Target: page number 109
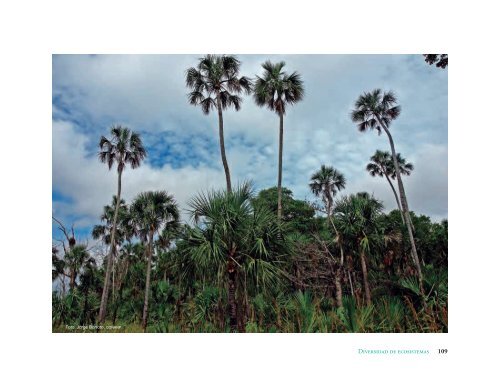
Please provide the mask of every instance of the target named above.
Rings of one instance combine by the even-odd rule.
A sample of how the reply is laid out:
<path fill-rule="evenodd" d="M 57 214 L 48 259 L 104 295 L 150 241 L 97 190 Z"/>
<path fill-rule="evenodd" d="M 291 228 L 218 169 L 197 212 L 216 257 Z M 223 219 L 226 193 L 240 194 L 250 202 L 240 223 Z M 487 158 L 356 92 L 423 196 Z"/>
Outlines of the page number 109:
<path fill-rule="evenodd" d="M 445 354 L 449 351 L 446 349 L 438 349 L 438 353 L 441 354 Z"/>

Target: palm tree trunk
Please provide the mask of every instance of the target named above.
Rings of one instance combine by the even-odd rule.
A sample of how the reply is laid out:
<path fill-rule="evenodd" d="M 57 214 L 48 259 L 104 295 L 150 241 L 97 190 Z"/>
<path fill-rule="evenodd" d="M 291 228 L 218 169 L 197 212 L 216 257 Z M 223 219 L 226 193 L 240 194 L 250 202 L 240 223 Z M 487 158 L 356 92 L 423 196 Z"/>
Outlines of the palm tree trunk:
<path fill-rule="evenodd" d="M 217 92 L 217 107 L 218 111 L 219 131 L 219 136 L 221 156 L 224 169 L 225 173 L 227 187 L 227 191 L 230 192 L 232 191 L 231 187 L 231 183 L 230 172 L 226 157 L 224 139 L 223 119 L 222 110 L 222 105 L 220 99 L 220 92 Z"/>
<path fill-rule="evenodd" d="M 343 306 L 342 299 L 342 293 L 341 276 L 341 268 L 338 268 L 336 272 L 335 280 L 336 294 L 336 300 L 338 308 Z"/>
<path fill-rule="evenodd" d="M 116 287 L 115 278 L 115 269 L 116 269 L 115 265 L 116 265 L 114 260 L 113 258 L 112 276 L 111 282 L 112 282 L 111 288 L 112 296 L 112 301 L 115 302 L 115 285 Z"/>
<path fill-rule="evenodd" d="M 143 331 L 146 332 L 148 313 L 148 303 L 149 297 L 150 281 L 151 273 L 152 253 L 152 249 L 153 237 L 154 233 L 151 229 L 149 233 L 148 257 L 146 276 L 145 298 L 144 303 L 142 323 Z"/>
<path fill-rule="evenodd" d="M 365 297 L 367 305 L 371 305 L 371 294 L 369 286 L 368 277 L 367 267 L 366 262 L 365 254 L 363 250 L 361 250 L 360 252 L 361 268 L 362 266 L 363 281 L 365 293 Z"/>
<path fill-rule="evenodd" d="M 77 269 L 73 268 L 71 269 L 70 280 L 70 290 L 73 291 L 74 289 L 75 284 L 76 270 Z"/>
<path fill-rule="evenodd" d="M 88 294 L 89 290 L 87 285 L 85 288 L 84 295 L 84 302 L 83 311 L 80 320 L 80 325 L 84 326 L 87 322 L 88 306 Z"/>
<path fill-rule="evenodd" d="M 118 300 L 119 301 L 115 302 L 113 313 L 112 320 L 113 327 L 116 323 L 117 313 L 118 312 L 119 304 L 121 303 L 122 299 L 122 293 L 123 287 L 120 287 L 119 291 L 118 289 Z"/>
<path fill-rule="evenodd" d="M 401 215 L 401 218 L 404 225 L 405 223 L 405 221 L 403 213 L 397 193 L 390 179 L 386 173 L 384 173 L 384 175 L 389 183 L 392 190 L 394 194 L 397 204 L 399 210 Z"/>
<path fill-rule="evenodd" d="M 280 115 L 279 138 L 279 154 L 278 177 L 278 218 L 281 219 L 282 217 L 282 165 L 283 143 L 283 113 L 280 109 L 279 117 Z"/>
<path fill-rule="evenodd" d="M 340 261 L 340 265 L 343 266 L 344 264 L 344 253 L 343 246 L 341 241 L 339 232 L 338 231 L 332 218 L 331 209 L 333 206 L 333 199 L 329 193 L 327 198 L 328 202 L 327 210 L 328 212 L 328 219 L 332 226 L 335 232 L 341 255 Z"/>
<path fill-rule="evenodd" d="M 389 139 L 395 169 L 396 173 L 403 212 L 408 233 L 410 240 L 412 254 L 415 266 L 417 270 L 420 290 L 423 296 L 423 279 L 419 260 L 417 252 L 414 238 L 412 229 L 411 222 L 407 200 L 401 176 L 399 166 L 397 159 L 395 148 L 392 136 L 389 131 L 385 124 L 377 117 L 380 124 L 386 133 Z"/>
<path fill-rule="evenodd" d="M 340 279 L 341 273 L 341 267 L 343 264 L 343 249 L 340 243 L 340 239 L 339 234 L 332 219 L 331 209 L 333 205 L 333 199 L 331 196 L 330 191 L 328 188 L 327 203 L 327 216 L 329 221 L 333 227 L 337 237 L 337 240 L 340 246 L 341 254 L 341 262 L 340 266 L 336 271 L 334 280 L 335 284 L 335 295 L 338 308 L 343 306 L 342 299 L 342 287 Z"/>
<path fill-rule="evenodd" d="M 352 282 L 350 269 L 347 270 L 349 282 L 351 291 L 351 294 L 354 298 L 354 291 L 353 284 Z"/>
<path fill-rule="evenodd" d="M 124 284 L 128 271 L 129 263 L 128 258 L 125 262 L 125 268 L 124 273 L 122 277 L 119 282 L 118 289 L 118 300 L 115 304 L 113 312 L 113 316 L 112 321 L 113 325 L 115 325 L 117 316 L 118 308 L 122 301 L 122 296 Z"/>
<path fill-rule="evenodd" d="M 326 206 L 328 221 L 332 223 L 333 226 L 333 222 L 331 222 L 331 215 L 332 199 L 330 194 L 328 191 L 327 196 L 327 208 Z"/>
<path fill-rule="evenodd" d="M 63 274 L 60 279 L 62 291 L 62 299 L 65 296 L 66 292 L 66 286 L 65 277 Z"/>
<path fill-rule="evenodd" d="M 230 310 L 230 328 L 231 332 L 237 332 L 237 321 L 236 304 L 235 291 L 236 287 L 235 282 L 235 273 L 229 269 L 229 286 L 228 299 Z M 233 269 L 234 271 L 234 266 Z"/>
<path fill-rule="evenodd" d="M 231 332 L 237 332 L 237 316 L 236 293 L 236 266 L 234 260 L 234 247 L 229 253 L 227 267 L 229 283 L 228 298 L 228 302 L 230 310 L 230 328 Z"/>
<path fill-rule="evenodd" d="M 117 198 L 113 222 L 113 226 L 111 232 L 111 237 L 110 250 L 107 259 L 106 273 L 105 278 L 99 313 L 99 323 L 101 324 L 105 322 L 107 304 L 109 292 L 109 286 L 111 271 L 113 263 L 113 257 L 115 246 L 115 236 L 120 203 L 121 197 L 121 182 L 122 170 L 118 170 L 118 187 Z"/>
<path fill-rule="evenodd" d="M 243 332 L 247 331 L 246 330 L 246 325 L 248 321 L 250 313 L 250 308 L 248 299 L 247 280 L 246 273 L 244 276 L 244 306 L 243 325 Z"/>

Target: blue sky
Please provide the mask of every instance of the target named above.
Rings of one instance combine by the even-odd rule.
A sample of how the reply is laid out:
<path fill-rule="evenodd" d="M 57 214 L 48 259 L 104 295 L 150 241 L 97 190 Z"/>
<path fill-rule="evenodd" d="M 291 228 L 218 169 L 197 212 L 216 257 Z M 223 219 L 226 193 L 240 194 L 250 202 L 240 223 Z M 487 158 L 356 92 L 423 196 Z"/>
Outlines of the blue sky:
<path fill-rule="evenodd" d="M 97 160 L 98 142 L 101 135 L 108 136 L 110 125 L 121 124 L 141 133 L 149 155 L 143 166 L 135 170 L 126 169 L 123 178 L 123 196 L 128 203 L 142 190 L 165 189 L 174 195 L 184 211 L 188 198 L 201 190 L 225 187 L 225 182 L 218 144 L 216 114 L 203 115 L 200 108 L 187 104 L 184 75 L 187 68 L 196 64 L 198 55 L 54 55 L 53 60 L 53 86 L 52 97 L 53 119 L 53 191 L 52 198 L 54 215 L 68 225 L 74 224 L 79 238 L 86 239 L 93 225 L 98 223 L 102 208 L 116 192 L 116 172 L 111 172 Z M 395 208 L 394 196 L 385 180 L 368 176 L 365 165 L 376 149 L 389 150 L 387 138 L 374 132 L 360 133 L 348 117 L 355 100 L 363 92 L 378 88 L 395 91 L 403 111 L 391 128 L 398 152 L 415 165 L 415 172 L 404 180 L 411 208 L 436 220 L 448 217 L 448 72 L 426 64 L 421 55 L 237 55 L 242 62 L 241 74 L 251 77 L 261 73 L 260 64 L 267 59 L 286 61 L 286 71 L 297 71 L 302 74 L 306 93 L 304 100 L 289 110 L 285 118 L 284 163 L 283 184 L 293 190 L 296 199 L 314 199 L 307 189 L 310 175 L 323 164 L 332 165 L 345 174 L 347 181 L 346 193 L 366 191 L 381 199 L 388 210 Z M 241 111 L 224 111 L 226 149 L 233 182 L 251 179 L 257 189 L 276 185 L 277 165 L 278 118 L 274 113 L 256 106 L 250 96 L 245 96 Z M 57 229 L 53 226 L 53 238 L 60 238 Z"/>

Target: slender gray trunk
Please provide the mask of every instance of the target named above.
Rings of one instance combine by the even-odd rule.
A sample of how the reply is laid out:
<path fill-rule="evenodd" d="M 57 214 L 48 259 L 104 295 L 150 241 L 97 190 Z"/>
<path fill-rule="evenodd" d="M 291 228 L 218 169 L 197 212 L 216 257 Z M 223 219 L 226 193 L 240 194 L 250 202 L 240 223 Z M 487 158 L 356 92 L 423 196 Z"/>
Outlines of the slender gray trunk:
<path fill-rule="evenodd" d="M 74 290 L 75 282 L 76 272 L 76 268 L 72 268 L 71 270 L 70 277 L 70 290 L 72 291 Z"/>
<path fill-rule="evenodd" d="M 336 272 L 335 280 L 336 294 L 336 300 L 338 308 L 343 306 L 342 299 L 342 294 L 341 275 L 341 268 L 338 268 Z"/>
<path fill-rule="evenodd" d="M 224 137 L 223 120 L 222 109 L 222 105 L 220 99 L 220 92 L 217 92 L 217 107 L 218 111 L 219 131 L 219 136 L 221 156 L 224 169 L 225 173 L 227 187 L 227 191 L 230 192 L 232 191 L 231 184 L 230 172 L 226 156 L 225 150 Z"/>
<path fill-rule="evenodd" d="M 282 217 L 282 165 L 283 143 L 283 113 L 281 110 L 279 113 L 280 120 L 279 133 L 279 148 L 278 181 L 278 218 L 281 219 Z"/>
<path fill-rule="evenodd" d="M 66 293 L 66 288 L 65 277 L 64 275 L 60 278 L 62 290 L 62 297 L 64 297 Z"/>
<path fill-rule="evenodd" d="M 87 321 L 88 307 L 88 295 L 89 289 L 86 285 L 84 292 L 84 302 L 83 311 L 80 320 L 80 325 L 85 325 Z"/>
<path fill-rule="evenodd" d="M 116 264 L 115 259 L 113 259 L 112 274 L 112 286 L 111 284 L 112 297 L 113 303 L 115 300 L 115 288 L 116 284 L 115 279 L 115 274 Z"/>
<path fill-rule="evenodd" d="M 419 260 L 414 239 L 408 205 L 406 196 L 400 172 L 399 165 L 396 154 L 394 143 L 390 132 L 384 123 L 380 119 L 377 115 L 378 121 L 386 133 L 389 139 L 392 155 L 393 160 L 396 173 L 403 212 L 408 233 L 410 240 L 412 256 L 417 270 L 418 277 L 420 290 L 423 295 L 423 279 Z"/>
<path fill-rule="evenodd" d="M 127 255 L 127 259 L 125 262 L 125 269 L 118 286 L 118 300 L 119 301 L 115 302 L 112 321 L 113 325 L 115 325 L 117 316 L 118 308 L 122 301 L 122 296 L 124 284 L 124 282 L 126 279 L 128 273 L 129 265 L 129 258 Z"/>
<path fill-rule="evenodd" d="M 367 266 L 366 261 L 365 254 L 363 250 L 361 250 L 360 253 L 361 265 L 362 269 L 365 297 L 367 305 L 371 305 L 371 294 L 369 286 L 368 277 Z"/>
<path fill-rule="evenodd" d="M 384 175 L 389 183 L 392 190 L 394 194 L 397 204 L 401 217 L 403 224 L 405 224 L 405 221 L 402 208 L 401 209 L 400 201 L 398 197 L 397 193 L 390 179 L 386 173 L 384 171 Z"/>
<path fill-rule="evenodd" d="M 117 198 L 111 233 L 111 238 L 110 249 L 107 258 L 106 274 L 105 277 L 99 313 L 99 323 L 101 324 L 105 322 L 107 304 L 109 292 L 109 286 L 114 254 L 115 246 L 115 236 L 120 203 L 121 197 L 121 182 L 122 170 L 118 169 L 118 187 Z"/>
<path fill-rule="evenodd" d="M 342 298 L 342 287 L 340 279 L 341 277 L 341 268 L 343 265 L 344 257 L 343 248 L 340 241 L 340 236 L 334 223 L 332 217 L 333 198 L 331 194 L 330 188 L 328 185 L 327 190 L 327 214 L 328 220 L 331 224 L 335 232 L 340 249 L 341 253 L 340 267 L 338 267 L 336 271 L 334 280 L 335 284 L 337 307 L 343 307 Z"/>
<path fill-rule="evenodd" d="M 148 258 L 146 276 L 145 298 L 144 303 L 142 323 L 143 331 L 146 332 L 147 325 L 148 311 L 149 290 L 150 288 L 151 267 L 152 259 L 152 246 L 154 233 L 151 229 L 149 233 Z"/>
<path fill-rule="evenodd" d="M 340 264 L 342 267 L 344 264 L 344 252 L 342 243 L 340 238 L 340 234 L 337 229 L 335 225 L 332 217 L 333 199 L 330 192 L 329 194 L 328 192 L 327 199 L 327 212 L 328 220 L 332 226 L 335 232 L 340 250 L 341 255 Z"/>
<path fill-rule="evenodd" d="M 229 282 L 228 295 L 228 300 L 230 320 L 230 332 L 236 332 L 238 328 L 237 308 L 236 299 L 236 270 L 237 268 L 233 259 L 234 259 L 235 250 L 233 247 L 229 252 L 227 264 L 227 269 Z"/>
<path fill-rule="evenodd" d="M 349 282 L 351 291 L 351 294 L 354 298 L 354 293 L 353 284 L 352 282 L 350 270 L 349 269 L 347 270 Z"/>

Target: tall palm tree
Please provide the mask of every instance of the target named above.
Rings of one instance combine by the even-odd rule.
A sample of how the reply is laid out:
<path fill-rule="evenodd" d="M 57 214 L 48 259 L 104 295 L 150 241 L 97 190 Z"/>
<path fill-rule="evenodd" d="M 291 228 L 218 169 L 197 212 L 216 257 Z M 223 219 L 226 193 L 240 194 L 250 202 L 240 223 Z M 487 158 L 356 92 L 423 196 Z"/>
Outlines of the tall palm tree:
<path fill-rule="evenodd" d="M 101 239 L 106 245 L 110 245 L 111 241 L 111 237 L 114 221 L 114 214 L 117 203 L 117 196 L 113 194 L 112 205 L 105 205 L 100 220 L 105 224 L 100 224 L 93 226 L 91 234 L 93 239 L 97 240 Z M 118 211 L 118 218 L 115 233 L 115 246 L 120 244 L 125 235 L 125 230 L 121 223 L 127 221 L 128 206 L 125 204 L 125 200 L 121 199 Z"/>
<path fill-rule="evenodd" d="M 363 279 L 363 283 L 366 303 L 371 305 L 371 294 L 368 276 L 368 256 L 371 244 L 376 241 L 380 234 L 378 218 L 383 208 L 382 203 L 365 193 L 359 193 L 341 199 L 336 203 L 335 214 L 338 221 L 340 231 L 346 240 L 352 244 L 357 250 L 359 257 Z"/>
<path fill-rule="evenodd" d="M 82 270 L 90 264 L 94 264 L 95 260 L 90 255 L 86 246 L 84 245 L 75 243 L 71 248 L 65 248 L 63 257 L 58 256 L 59 251 L 56 247 L 52 246 L 52 280 L 61 279 L 62 294 L 64 295 L 66 278 L 69 279 L 70 290 L 74 290 L 77 284 L 77 280 Z"/>
<path fill-rule="evenodd" d="M 131 263 L 136 259 L 134 247 L 129 238 L 128 241 L 121 249 L 118 258 L 118 264 L 114 265 L 117 272 L 117 285 L 118 299 L 114 303 L 114 307 L 113 311 L 112 320 L 113 325 L 115 325 L 117 316 L 118 310 L 122 302 L 123 296 L 123 291 Z"/>
<path fill-rule="evenodd" d="M 172 243 L 182 230 L 181 222 L 171 222 L 168 227 L 165 227 L 159 235 L 158 240 L 158 246 L 160 249 L 167 250 L 171 247 Z"/>
<path fill-rule="evenodd" d="M 226 178 L 227 190 L 231 192 L 231 183 L 230 172 L 225 151 L 224 136 L 223 111 L 228 108 L 234 107 L 237 112 L 241 106 L 242 100 L 239 95 L 244 91 L 249 94 L 251 91 L 251 83 L 250 79 L 244 76 L 239 77 L 240 62 L 235 56 L 229 55 L 207 55 L 199 60 L 198 66 L 189 68 L 186 73 L 186 86 L 192 90 L 188 95 L 189 103 L 196 106 L 200 105 L 204 114 L 208 115 L 212 109 L 216 109 L 218 113 L 220 151 Z"/>
<path fill-rule="evenodd" d="M 342 306 L 342 291 L 340 277 L 344 261 L 344 253 L 340 235 L 332 219 L 333 199 L 339 191 L 345 188 L 346 181 L 344 175 L 336 169 L 330 166 L 321 165 L 320 170 L 316 171 L 311 177 L 311 181 L 309 185 L 312 192 L 316 197 L 321 197 L 325 205 L 328 221 L 333 226 L 336 236 L 336 240 L 340 248 L 341 255 L 340 264 L 335 276 L 337 306 Z"/>
<path fill-rule="evenodd" d="M 80 271 L 80 269 L 90 261 L 93 261 L 93 259 L 90 255 L 85 245 L 81 245 L 76 245 L 65 253 L 64 258 L 65 266 L 68 268 L 69 272 L 68 276 L 70 281 L 69 283 L 71 291 L 75 288 L 77 277 Z"/>
<path fill-rule="evenodd" d="M 403 183 L 401 177 L 401 172 L 393 139 L 389 129 L 390 124 L 400 115 L 401 107 L 397 104 L 397 100 L 395 96 L 392 92 L 383 92 L 379 89 L 376 89 L 371 92 L 365 93 L 359 97 L 355 103 L 355 108 L 351 114 L 352 121 L 358 124 L 358 128 L 362 133 L 369 129 L 375 129 L 380 134 L 383 129 L 389 140 L 395 172 L 397 180 L 403 213 L 410 241 L 413 260 L 417 270 L 419 283 L 422 292 L 423 290 L 423 279 L 412 229 L 408 205 Z"/>
<path fill-rule="evenodd" d="M 80 319 L 80 324 L 83 325 L 87 324 L 90 322 L 95 323 L 95 317 L 93 313 L 89 308 L 89 293 L 94 286 L 97 282 L 96 273 L 96 263 L 94 258 L 90 257 L 82 264 L 82 271 L 80 277 L 79 289 L 83 294 L 84 302 L 82 311 Z"/>
<path fill-rule="evenodd" d="M 286 241 L 281 239 L 277 236 L 282 232 L 274 214 L 263 206 L 253 207 L 251 201 L 253 196 L 250 184 L 245 183 L 232 192 L 216 191 L 200 194 L 192 199 L 189 204 L 192 217 L 200 226 L 196 227 L 189 236 L 186 257 L 191 260 L 191 264 L 187 264 L 186 270 L 192 266 L 203 270 L 203 274 L 211 271 L 218 280 L 222 279 L 228 285 L 227 300 L 229 308 L 230 329 L 234 332 L 238 327 L 238 316 L 236 295 L 239 287 L 251 281 L 261 290 L 277 287 L 281 273 L 276 264 L 278 260 L 277 251 L 284 247 Z"/>
<path fill-rule="evenodd" d="M 65 263 L 63 259 L 62 259 L 58 256 L 59 252 L 58 248 L 54 246 L 52 246 L 52 281 L 54 281 L 58 278 L 60 278 L 64 279 L 64 275 Z"/>
<path fill-rule="evenodd" d="M 405 224 L 404 216 L 401 207 L 398 195 L 390 179 L 397 179 L 393 160 L 389 152 L 386 151 L 376 150 L 375 154 L 370 158 L 371 162 L 367 164 L 366 170 L 374 177 L 378 176 L 386 178 L 392 190 L 396 200 L 399 211 L 400 211 L 403 224 Z M 413 170 L 413 165 L 405 160 L 400 153 L 397 153 L 397 161 L 399 165 L 399 170 L 402 175 L 410 175 Z"/>
<path fill-rule="evenodd" d="M 296 72 L 289 74 L 283 71 L 285 64 L 284 60 L 274 64 L 267 60 L 262 66 L 264 70 L 262 77 L 256 76 L 256 80 L 254 88 L 254 100 L 258 106 L 265 106 L 272 111 L 276 112 L 279 117 L 279 143 L 278 188 L 278 218 L 282 218 L 282 172 L 283 138 L 283 122 L 287 105 L 294 105 L 303 99 L 304 95 L 304 91 L 303 82 L 300 75 Z"/>
<path fill-rule="evenodd" d="M 131 205 L 131 211 L 137 231 L 140 237 L 148 246 L 146 250 L 147 260 L 146 283 L 142 322 L 142 327 L 145 333 L 147 327 L 148 311 L 149 295 L 151 275 L 151 269 L 153 249 L 153 241 L 155 234 L 160 232 L 162 228 L 172 223 L 177 223 L 179 220 L 179 212 L 177 204 L 174 199 L 173 196 L 164 191 L 149 191 L 141 193 L 136 197 Z"/>
<path fill-rule="evenodd" d="M 111 138 L 101 137 L 99 145 L 101 150 L 98 156 L 100 161 L 108 165 L 109 171 L 116 163 L 118 175 L 118 187 L 116 203 L 121 203 L 121 182 L 122 174 L 127 164 L 133 169 L 138 168 L 147 154 L 139 134 L 132 131 L 128 128 L 120 126 L 113 126 L 111 129 Z M 110 245 L 107 261 L 106 273 L 105 278 L 99 313 L 99 323 L 105 322 L 107 304 L 109 292 L 111 272 L 115 246 L 115 239 L 119 210 L 119 205 L 116 204 L 113 219 L 113 224 L 111 232 Z"/>
<path fill-rule="evenodd" d="M 128 207 L 125 203 L 125 200 L 120 199 L 118 218 L 115 233 L 115 249 L 114 254 L 115 254 L 111 270 L 111 290 L 113 302 L 115 301 L 116 287 L 116 282 L 115 278 L 117 270 L 116 256 L 119 256 L 119 249 L 125 239 L 130 240 L 133 235 L 131 232 L 133 229 L 130 225 L 131 220 Z M 110 245 L 111 241 L 111 235 L 113 227 L 114 214 L 117 203 L 117 196 L 113 195 L 112 205 L 105 205 L 101 216 L 101 220 L 104 224 L 95 225 L 92 230 L 92 237 L 96 240 L 101 239 L 105 245 Z"/>
<path fill-rule="evenodd" d="M 311 181 L 309 185 L 312 192 L 316 197 L 321 197 L 324 203 L 329 222 L 331 221 L 331 218 L 333 206 L 333 199 L 339 191 L 345 188 L 346 181 L 344 175 L 336 169 L 330 166 L 321 165 L 320 170 L 316 171 L 311 177 Z"/>

